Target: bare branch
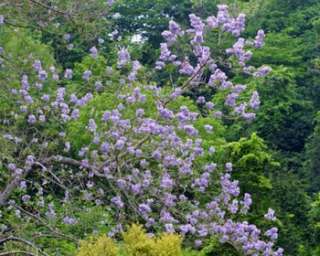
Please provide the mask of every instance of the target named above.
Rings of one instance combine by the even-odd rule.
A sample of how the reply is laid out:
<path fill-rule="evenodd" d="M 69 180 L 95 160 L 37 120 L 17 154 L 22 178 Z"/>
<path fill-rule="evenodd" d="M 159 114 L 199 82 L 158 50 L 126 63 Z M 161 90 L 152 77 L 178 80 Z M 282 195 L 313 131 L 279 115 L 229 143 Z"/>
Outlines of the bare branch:
<path fill-rule="evenodd" d="M 22 180 L 28 173 L 30 171 L 23 171 L 25 172 L 21 175 L 18 175 L 14 177 L 0 194 L 0 206 L 2 206 L 6 205 L 7 201 L 11 194 L 16 188 Z"/>
<path fill-rule="evenodd" d="M 30 246 L 31 247 L 35 248 L 40 253 L 46 256 L 50 256 L 49 255 L 41 250 L 33 243 L 29 241 L 22 238 L 13 236 L 11 236 L 1 239 L 0 240 L 0 245 L 10 241 L 14 241 L 23 243 Z M 1 253 L 0 255 L 2 255 Z"/>

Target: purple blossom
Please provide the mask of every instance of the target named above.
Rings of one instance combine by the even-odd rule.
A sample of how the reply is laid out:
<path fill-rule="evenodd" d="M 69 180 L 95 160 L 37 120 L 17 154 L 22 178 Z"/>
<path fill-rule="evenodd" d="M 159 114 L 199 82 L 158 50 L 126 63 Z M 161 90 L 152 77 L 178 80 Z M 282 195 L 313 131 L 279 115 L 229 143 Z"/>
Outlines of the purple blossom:
<path fill-rule="evenodd" d="M 24 202 L 28 202 L 31 198 L 31 196 L 29 195 L 23 195 L 22 198 L 23 203 Z"/>
<path fill-rule="evenodd" d="M 93 58 L 97 58 L 98 54 L 98 51 L 96 47 L 94 45 L 91 49 L 90 47 L 90 54 Z"/>
<path fill-rule="evenodd" d="M 28 116 L 28 122 L 29 124 L 33 124 L 36 123 L 37 119 L 36 119 L 35 115 L 32 114 Z"/>
<path fill-rule="evenodd" d="M 165 224 L 165 231 L 168 233 L 174 233 L 175 231 L 173 224 L 169 223 Z"/>
<path fill-rule="evenodd" d="M 111 201 L 116 207 L 123 208 L 124 206 L 124 202 L 123 204 L 121 197 L 119 196 L 115 196 L 117 197 L 113 197 L 111 200 Z"/>
<path fill-rule="evenodd" d="M 92 74 L 93 73 L 89 70 L 87 70 L 83 72 L 82 78 L 86 81 L 88 81 L 90 78 Z"/>
<path fill-rule="evenodd" d="M 212 133 L 213 129 L 213 127 L 211 125 L 207 124 L 205 125 L 204 126 L 204 127 L 207 133 Z"/>
<path fill-rule="evenodd" d="M 259 95 L 257 91 L 254 91 L 251 97 L 249 104 L 250 107 L 255 110 L 259 108 L 260 104 L 260 100 Z"/>
<path fill-rule="evenodd" d="M 174 184 L 174 182 L 171 177 L 168 173 L 164 173 L 161 179 L 161 181 L 160 186 L 165 189 L 168 189 L 169 190 L 173 188 Z"/>
<path fill-rule="evenodd" d="M 77 220 L 74 218 L 69 216 L 65 216 L 63 219 L 63 222 L 68 225 L 73 225 L 77 223 Z"/>
<path fill-rule="evenodd" d="M 264 77 L 269 74 L 272 70 L 269 66 L 263 66 L 259 68 L 258 68 L 256 72 L 253 75 L 256 77 Z"/>
<path fill-rule="evenodd" d="M 73 70 L 71 69 L 66 69 L 64 75 L 65 78 L 68 79 L 72 79 L 73 75 Z"/>
<path fill-rule="evenodd" d="M 129 63 L 130 59 L 130 55 L 127 49 L 125 48 L 121 48 L 118 52 L 118 67 L 121 68 L 127 64 Z"/>
<path fill-rule="evenodd" d="M 38 73 L 38 78 L 42 81 L 46 80 L 48 76 L 47 72 L 44 70 L 40 70 Z"/>
<path fill-rule="evenodd" d="M 161 43 L 160 46 L 160 54 L 161 52 L 159 59 L 163 61 L 167 61 L 170 60 L 171 52 L 168 48 L 168 47 L 167 43 Z"/>
<path fill-rule="evenodd" d="M 269 208 L 267 213 L 264 215 L 265 219 L 272 221 L 275 221 L 276 219 L 275 215 L 275 211 L 273 209 Z"/>
<path fill-rule="evenodd" d="M 103 142 L 105 143 L 102 143 L 100 148 L 103 153 L 108 153 L 110 148 L 110 146 L 108 142 Z"/>
<path fill-rule="evenodd" d="M 189 76 L 193 74 L 194 70 L 193 66 L 187 61 L 184 61 L 181 65 L 179 71 L 180 74 L 187 75 Z"/>
<path fill-rule="evenodd" d="M 206 102 L 205 97 L 201 96 L 200 95 L 197 99 L 197 103 L 200 104 L 205 104 Z"/>
<path fill-rule="evenodd" d="M 88 127 L 87 127 L 89 131 L 93 133 L 96 132 L 97 126 L 94 120 L 95 119 L 90 119 L 88 125 Z"/>
<path fill-rule="evenodd" d="M 35 70 L 35 71 L 40 72 L 42 69 L 41 61 L 39 60 L 35 60 L 33 64 L 34 65 L 32 65 Z"/>
<path fill-rule="evenodd" d="M 258 30 L 257 34 L 255 38 L 254 45 L 257 48 L 261 48 L 264 44 L 265 34 L 263 30 Z"/>
<path fill-rule="evenodd" d="M 207 24 L 209 28 L 214 29 L 218 27 L 219 25 L 217 18 L 215 16 L 211 16 L 209 17 L 208 17 L 206 21 L 207 21 Z"/>
<path fill-rule="evenodd" d="M 180 35 L 182 33 L 181 28 L 179 24 L 172 20 L 170 20 L 169 23 L 169 29 L 172 34 L 176 35 Z"/>
<path fill-rule="evenodd" d="M 278 229 L 275 227 L 274 227 L 270 229 L 265 232 L 266 237 L 267 236 L 272 240 L 277 240 L 278 236 Z"/>

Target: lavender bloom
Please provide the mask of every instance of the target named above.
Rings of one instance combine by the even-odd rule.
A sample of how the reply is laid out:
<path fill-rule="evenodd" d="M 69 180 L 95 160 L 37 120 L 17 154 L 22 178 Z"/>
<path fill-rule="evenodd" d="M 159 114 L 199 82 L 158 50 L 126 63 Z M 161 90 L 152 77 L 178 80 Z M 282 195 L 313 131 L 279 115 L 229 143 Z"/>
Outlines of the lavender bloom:
<path fill-rule="evenodd" d="M 118 67 L 121 68 L 127 64 L 129 63 L 130 59 L 130 55 L 127 49 L 125 48 L 121 48 L 118 52 Z"/>
<path fill-rule="evenodd" d="M 150 208 L 149 204 L 148 204 L 142 203 L 144 204 L 139 204 L 138 208 L 140 213 L 145 216 L 152 212 L 151 208 Z"/>
<path fill-rule="evenodd" d="M 184 225 L 180 225 L 179 230 L 180 228 L 181 233 L 185 235 L 186 234 L 190 232 L 190 233 L 194 233 L 195 229 L 194 228 L 191 224 L 186 224 Z"/>
<path fill-rule="evenodd" d="M 274 227 L 270 229 L 265 232 L 266 237 L 267 236 L 272 240 L 277 240 L 278 236 L 278 229 L 275 227 Z"/>
<path fill-rule="evenodd" d="M 119 150 L 122 150 L 123 149 L 125 145 L 125 141 L 123 139 L 119 139 L 119 141 L 118 139 L 115 145 L 115 148 Z"/>
<path fill-rule="evenodd" d="M 223 82 L 227 80 L 227 78 L 226 74 L 219 69 L 216 69 L 214 73 L 214 74 L 211 75 L 208 83 L 210 87 L 211 86 L 218 85 L 223 83 Z"/>
<path fill-rule="evenodd" d="M 74 109 L 71 113 L 71 118 L 75 120 L 79 118 L 80 117 L 80 113 L 79 109 Z"/>
<path fill-rule="evenodd" d="M 259 108 L 260 104 L 260 100 L 259 95 L 257 91 L 254 91 L 252 95 L 250 100 L 249 105 L 252 109 L 257 110 Z"/>
<path fill-rule="evenodd" d="M 245 214 L 247 213 L 250 208 L 250 207 L 252 203 L 252 199 L 250 194 L 246 193 L 245 193 L 243 201 L 241 202 L 242 206 L 241 212 Z"/>
<path fill-rule="evenodd" d="M 31 196 L 29 195 L 23 195 L 22 198 L 23 203 L 24 202 L 28 202 L 31 198 Z"/>
<path fill-rule="evenodd" d="M 134 184 L 132 185 L 131 186 L 131 190 L 134 195 L 140 194 L 141 192 L 141 184 Z"/>
<path fill-rule="evenodd" d="M 188 135 L 193 136 L 197 136 L 198 134 L 198 130 L 191 125 L 185 125 L 184 124 L 183 129 Z"/>
<path fill-rule="evenodd" d="M 71 225 L 73 225 L 77 223 L 77 220 L 76 219 L 72 217 L 67 216 L 63 218 L 63 222 L 66 224 Z"/>
<path fill-rule="evenodd" d="M 33 124 L 36 123 L 37 119 L 36 119 L 35 115 L 32 114 L 28 116 L 28 122 L 29 124 Z"/>
<path fill-rule="evenodd" d="M 268 66 L 263 66 L 259 68 L 258 69 L 253 75 L 256 77 L 263 77 L 267 75 L 271 72 L 272 69 Z"/>
<path fill-rule="evenodd" d="M 175 223 L 176 221 L 176 220 L 171 214 L 171 213 L 165 210 L 162 210 L 160 214 L 161 216 L 160 221 L 163 223 Z"/>
<path fill-rule="evenodd" d="M 103 153 L 108 153 L 110 146 L 108 142 L 103 142 L 105 143 L 102 143 L 100 148 Z"/>
<path fill-rule="evenodd" d="M 193 66 L 187 61 L 184 61 L 181 65 L 179 71 L 180 74 L 187 75 L 189 76 L 193 74 L 194 70 Z"/>
<path fill-rule="evenodd" d="M 66 41 L 70 41 L 71 39 L 71 34 L 69 33 L 67 33 L 63 35 L 63 39 Z"/>
<path fill-rule="evenodd" d="M 200 104 L 205 104 L 206 102 L 205 97 L 201 96 L 200 95 L 197 99 L 197 103 Z"/>
<path fill-rule="evenodd" d="M 163 61 L 168 61 L 170 60 L 171 52 L 168 48 L 168 47 L 167 43 L 161 43 L 160 46 L 160 54 L 161 52 L 159 59 Z"/>
<path fill-rule="evenodd" d="M 72 69 L 66 69 L 64 75 L 65 78 L 68 79 L 72 79 L 73 75 L 73 73 Z"/>
<path fill-rule="evenodd" d="M 65 142 L 64 152 L 69 152 L 71 147 L 71 146 L 70 142 Z"/>
<path fill-rule="evenodd" d="M 168 190 L 172 189 L 174 185 L 174 181 L 173 181 L 168 173 L 164 173 L 162 177 L 160 186 L 165 189 L 169 189 Z"/>
<path fill-rule="evenodd" d="M 144 109 L 137 109 L 136 112 L 136 117 L 143 117 L 144 113 Z"/>
<path fill-rule="evenodd" d="M 228 162 L 229 163 L 226 163 L 225 167 L 228 172 L 231 172 L 233 167 L 232 163 Z"/>
<path fill-rule="evenodd" d="M 108 5 L 111 6 L 112 6 L 115 1 L 116 0 L 107 0 Z"/>
<path fill-rule="evenodd" d="M 111 200 L 112 203 L 117 207 L 122 208 L 124 207 L 124 203 L 122 201 L 120 196 L 115 196 L 117 197 L 113 197 Z"/>
<path fill-rule="evenodd" d="M 254 45 L 257 48 L 261 48 L 264 44 L 265 34 L 263 30 L 258 30 L 257 34 L 255 38 Z"/>
<path fill-rule="evenodd" d="M 169 223 L 165 224 L 165 231 L 168 233 L 174 233 L 175 231 L 173 224 Z"/>
<path fill-rule="evenodd" d="M 89 70 L 87 70 L 83 72 L 82 78 L 86 81 L 88 81 L 90 78 L 92 74 L 93 73 Z"/>
<path fill-rule="evenodd" d="M 48 76 L 47 72 L 44 70 L 40 70 L 38 74 L 38 78 L 42 81 L 46 80 Z"/>
<path fill-rule="evenodd" d="M 166 30 L 167 31 L 163 31 L 161 34 L 167 42 L 169 44 L 171 44 L 175 42 L 177 38 L 176 34 L 175 34 L 170 31 Z"/>
<path fill-rule="evenodd" d="M 208 110 L 212 110 L 214 107 L 214 103 L 210 102 L 206 102 L 206 108 L 207 106 Z"/>
<path fill-rule="evenodd" d="M 170 21 L 169 22 L 169 29 L 172 34 L 177 35 L 181 35 L 182 31 L 181 32 L 181 28 L 179 24 L 172 20 Z"/>
<path fill-rule="evenodd" d="M 45 115 L 39 115 L 39 121 L 41 122 L 45 122 L 46 120 L 46 119 Z"/>
<path fill-rule="evenodd" d="M 214 29 L 218 27 L 219 25 L 217 18 L 215 16 L 211 16 L 209 17 L 208 17 L 206 21 L 207 21 L 207 24 L 209 28 Z"/>
<path fill-rule="evenodd" d="M 264 215 L 265 219 L 272 221 L 275 221 L 276 219 L 275 215 L 275 211 L 273 209 L 269 208 L 267 213 Z"/>
<path fill-rule="evenodd" d="M 204 127 L 207 133 L 212 133 L 213 129 L 214 128 L 210 125 L 206 124 L 205 126 L 204 124 Z"/>
<path fill-rule="evenodd" d="M 91 48 L 90 49 L 90 54 L 93 58 L 97 58 L 98 54 L 98 51 L 96 47 L 95 46 Z"/>
<path fill-rule="evenodd" d="M 8 169 L 11 171 L 15 171 L 17 168 L 15 164 L 11 163 L 8 164 Z"/>
<path fill-rule="evenodd" d="M 229 94 L 228 94 L 225 100 L 225 105 L 231 107 L 235 107 L 236 105 L 236 101 L 239 96 L 239 94 L 235 93 L 231 93 Z"/>
<path fill-rule="evenodd" d="M 27 188 L 27 184 L 26 181 L 21 181 L 19 186 L 21 190 L 22 188 L 23 190 Z M 24 202 L 23 198 L 22 199 Z"/>
<path fill-rule="evenodd" d="M 35 71 L 40 72 L 42 69 L 41 61 L 39 60 L 35 60 L 33 64 L 34 65 L 32 65 L 35 70 Z"/>
<path fill-rule="evenodd" d="M 226 5 L 218 5 L 217 8 L 218 6 L 217 20 L 219 24 L 220 25 L 224 25 L 222 24 L 227 23 L 230 17 L 228 11 L 228 6 Z"/>
<path fill-rule="evenodd" d="M 197 32 L 202 32 L 204 29 L 205 24 L 202 22 L 201 18 L 200 18 L 194 14 L 190 14 L 189 17 L 191 25 L 195 30 Z"/>

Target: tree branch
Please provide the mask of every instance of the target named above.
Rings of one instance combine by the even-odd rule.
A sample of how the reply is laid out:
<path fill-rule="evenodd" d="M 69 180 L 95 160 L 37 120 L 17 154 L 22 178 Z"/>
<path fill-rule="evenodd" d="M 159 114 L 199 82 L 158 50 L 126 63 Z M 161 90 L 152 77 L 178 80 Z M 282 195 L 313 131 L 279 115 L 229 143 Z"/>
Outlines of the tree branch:
<path fill-rule="evenodd" d="M 5 243 L 9 241 L 15 241 L 23 243 L 32 247 L 36 249 L 37 249 L 38 252 L 46 256 L 50 256 L 49 255 L 41 250 L 33 243 L 29 241 L 22 238 L 16 237 L 14 236 L 10 236 L 2 239 L 0 239 L 0 245 Z M 4 255 L 2 254 L 0 254 L 0 255 Z"/>

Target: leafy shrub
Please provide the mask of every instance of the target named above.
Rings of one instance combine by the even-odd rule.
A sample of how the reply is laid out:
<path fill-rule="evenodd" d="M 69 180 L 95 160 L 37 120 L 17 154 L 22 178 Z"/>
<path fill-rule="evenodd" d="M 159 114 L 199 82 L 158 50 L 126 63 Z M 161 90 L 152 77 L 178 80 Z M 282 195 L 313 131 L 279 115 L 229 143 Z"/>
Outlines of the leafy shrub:
<path fill-rule="evenodd" d="M 80 246 L 80 248 L 77 254 L 77 256 L 116 256 L 118 252 L 118 249 L 116 245 L 111 238 L 110 238 L 105 235 L 104 235 L 97 238 L 92 237 L 87 240 L 81 241 Z"/>
<path fill-rule="evenodd" d="M 117 246 L 113 240 L 104 235 L 97 237 L 91 237 L 87 240 L 81 241 L 81 244 L 77 256 L 116 256 L 121 250 L 121 255 L 128 256 L 182 256 L 182 251 L 181 246 L 182 240 L 180 236 L 175 234 L 163 233 L 157 237 L 153 237 L 149 236 L 141 226 L 133 224 L 127 231 L 122 234 L 123 238 L 123 245 L 119 245 Z"/>

